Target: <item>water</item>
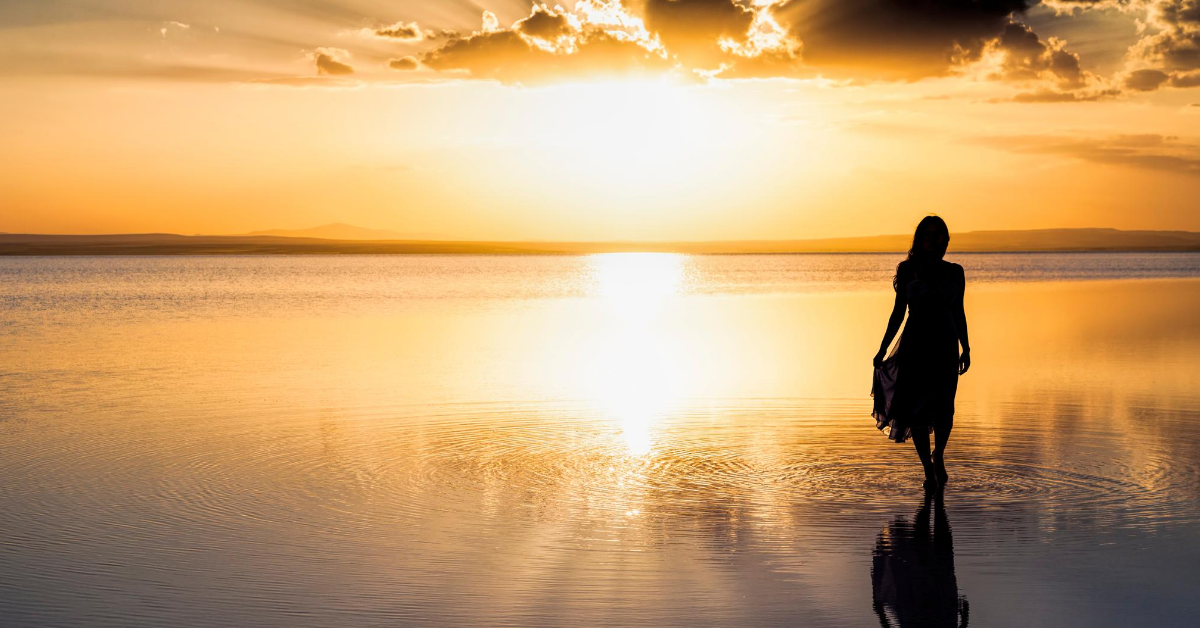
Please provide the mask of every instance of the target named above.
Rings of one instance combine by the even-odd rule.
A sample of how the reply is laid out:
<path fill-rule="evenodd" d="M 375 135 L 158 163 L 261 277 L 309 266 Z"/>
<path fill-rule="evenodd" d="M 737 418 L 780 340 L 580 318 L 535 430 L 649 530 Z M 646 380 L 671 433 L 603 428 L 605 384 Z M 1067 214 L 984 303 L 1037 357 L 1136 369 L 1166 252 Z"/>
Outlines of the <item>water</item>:
<path fill-rule="evenodd" d="M 944 508 L 924 501 L 912 448 L 887 443 L 869 416 L 869 363 L 887 322 L 892 255 L 497 257 L 403 257 L 0 258 L 0 624 L 6 626 L 871 626 L 879 623 L 949 625 L 965 613 L 971 626 L 1192 626 L 1195 565 L 1200 556 L 1200 255 L 1192 254 L 958 255 L 968 274 L 967 306 L 975 363 L 960 384 Z"/>

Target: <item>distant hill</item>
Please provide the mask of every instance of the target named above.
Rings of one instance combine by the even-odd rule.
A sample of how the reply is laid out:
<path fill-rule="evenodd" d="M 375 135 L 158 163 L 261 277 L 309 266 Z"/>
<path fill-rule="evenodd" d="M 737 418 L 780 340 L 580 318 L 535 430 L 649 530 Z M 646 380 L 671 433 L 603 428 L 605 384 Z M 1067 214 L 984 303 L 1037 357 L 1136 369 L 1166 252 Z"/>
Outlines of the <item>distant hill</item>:
<path fill-rule="evenodd" d="M 1200 233 L 1183 231 L 1130 231 L 1107 228 L 1082 228 L 1076 229 L 1002 230 L 952 233 L 949 248 L 951 252 L 1082 251 L 1153 250 L 1200 250 Z M 761 252 L 906 252 L 912 241 L 912 234 L 892 235 L 786 241 L 728 242 L 723 245 L 736 250 L 753 250 Z"/>
<path fill-rule="evenodd" d="M 251 232 L 244 235 L 251 236 L 269 236 L 315 238 L 342 240 L 399 240 L 404 239 L 404 235 L 395 231 L 365 228 L 343 223 L 333 223 L 305 229 L 287 230 L 277 229 Z"/>
<path fill-rule="evenodd" d="M 219 236 L 161 234 L 67 235 L 0 234 L 0 255 L 162 255 L 219 254 L 578 254 L 639 251 L 708 254 L 749 253 L 900 252 L 908 249 L 911 235 L 892 235 L 829 239 L 689 242 L 547 242 L 336 239 L 271 235 Z M 1200 233 L 1181 231 L 1125 231 L 1113 229 L 1051 229 L 1020 231 L 981 231 L 952 234 L 949 253 L 986 252 L 1119 251 L 1200 251 Z"/>

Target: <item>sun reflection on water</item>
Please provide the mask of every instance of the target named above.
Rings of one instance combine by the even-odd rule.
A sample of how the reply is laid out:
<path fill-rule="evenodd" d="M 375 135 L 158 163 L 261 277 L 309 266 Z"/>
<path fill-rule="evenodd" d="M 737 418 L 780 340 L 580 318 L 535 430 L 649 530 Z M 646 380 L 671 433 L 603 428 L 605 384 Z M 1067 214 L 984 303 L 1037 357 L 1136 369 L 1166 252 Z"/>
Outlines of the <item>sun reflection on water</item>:
<path fill-rule="evenodd" d="M 671 335 L 661 326 L 658 315 L 670 300 L 678 295 L 684 278 L 684 257 L 680 255 L 648 253 L 619 253 L 593 256 L 590 260 L 596 295 L 610 316 L 606 340 L 593 356 L 592 395 L 607 415 L 619 426 L 628 452 L 636 457 L 649 454 L 653 447 L 653 427 L 678 404 L 684 382 L 683 370 L 678 362 L 681 354 L 673 344 Z"/>
<path fill-rule="evenodd" d="M 590 256 L 590 265 L 596 292 L 608 310 L 624 319 L 643 321 L 657 315 L 667 300 L 679 293 L 684 277 L 684 255 L 660 253 L 615 253 Z"/>

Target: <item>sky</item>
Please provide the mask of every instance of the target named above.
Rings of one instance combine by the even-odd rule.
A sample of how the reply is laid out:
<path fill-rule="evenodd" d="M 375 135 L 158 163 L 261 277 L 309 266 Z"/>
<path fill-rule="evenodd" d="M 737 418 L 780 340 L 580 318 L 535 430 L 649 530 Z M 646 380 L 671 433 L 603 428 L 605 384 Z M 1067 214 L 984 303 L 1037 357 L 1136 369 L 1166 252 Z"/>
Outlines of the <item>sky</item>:
<path fill-rule="evenodd" d="M 820 238 L 908 232 L 923 214 L 938 213 L 954 231 L 1067 227 L 1200 230 L 1200 0 L 581 0 L 551 4 L 504 0 L 5 0 L 0 12 L 0 231 L 34 233 L 239 233 L 341 222 L 395 231 L 412 238 L 495 240 L 696 240 Z"/>

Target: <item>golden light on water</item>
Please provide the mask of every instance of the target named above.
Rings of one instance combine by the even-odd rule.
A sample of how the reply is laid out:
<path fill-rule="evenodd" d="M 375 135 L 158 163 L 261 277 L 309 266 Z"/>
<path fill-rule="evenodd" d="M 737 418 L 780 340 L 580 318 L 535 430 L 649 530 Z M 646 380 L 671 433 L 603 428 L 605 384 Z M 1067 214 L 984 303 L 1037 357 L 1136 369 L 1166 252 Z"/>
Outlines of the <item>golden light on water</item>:
<path fill-rule="evenodd" d="M 653 317 L 667 300 L 678 294 L 684 278 L 684 255 L 657 253 L 617 253 L 592 256 L 590 260 L 596 293 L 602 300 L 606 309 L 627 321 L 645 321 Z"/>
<path fill-rule="evenodd" d="M 677 297 L 684 279 L 684 257 L 679 255 L 647 253 L 623 253 L 593 256 L 590 261 L 596 292 L 606 311 L 606 339 L 597 348 L 592 365 L 591 396 L 619 428 L 630 455 L 646 455 L 653 449 L 653 426 L 677 405 L 686 383 L 686 373 L 679 361 L 683 355 L 669 333 L 658 324 L 658 315 L 671 299 Z"/>

